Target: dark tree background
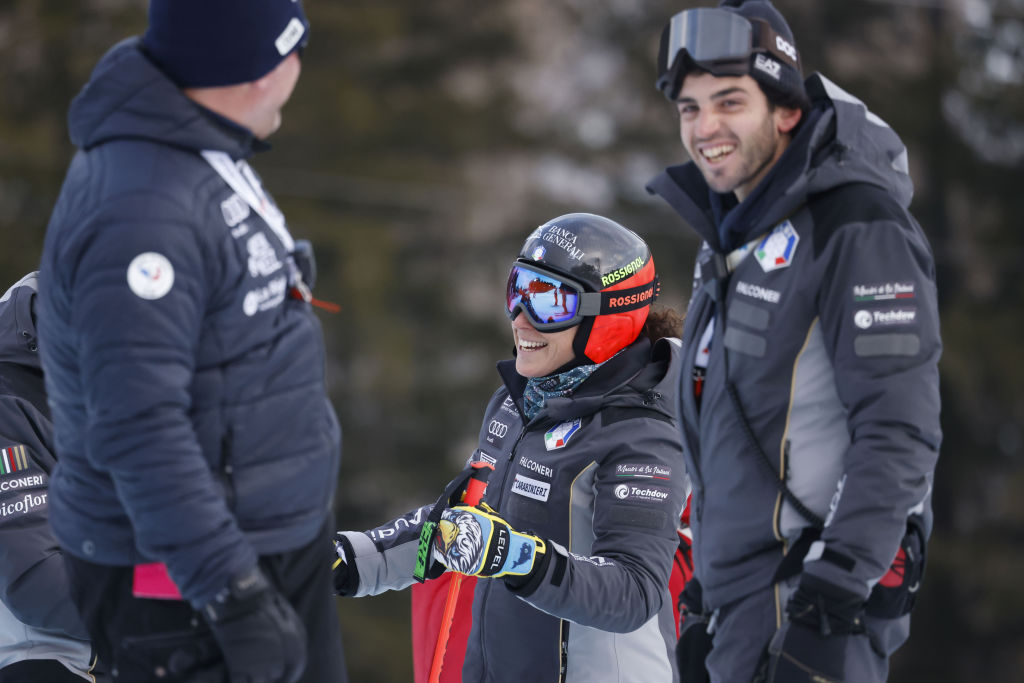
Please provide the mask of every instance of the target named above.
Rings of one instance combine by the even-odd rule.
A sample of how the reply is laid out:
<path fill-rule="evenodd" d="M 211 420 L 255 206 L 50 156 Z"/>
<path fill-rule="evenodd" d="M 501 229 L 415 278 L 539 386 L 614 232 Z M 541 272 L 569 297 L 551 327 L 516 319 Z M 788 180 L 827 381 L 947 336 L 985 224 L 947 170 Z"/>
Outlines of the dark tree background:
<path fill-rule="evenodd" d="M 313 28 L 300 82 L 271 151 L 255 161 L 299 236 L 314 240 L 320 269 L 317 295 L 342 304 L 341 314 L 322 316 L 328 343 L 330 391 L 345 429 L 345 449 L 336 507 L 339 528 L 366 528 L 434 497 L 473 447 L 483 405 L 498 381 L 492 364 L 510 353 L 510 336 L 499 298 L 509 264 L 526 234 L 545 219 L 574 210 L 607 214 L 647 237 L 654 249 L 664 284 L 662 302 L 683 310 L 696 240 L 675 215 L 643 192 L 643 183 L 663 166 L 683 159 L 673 110 L 652 87 L 658 31 L 671 13 L 698 3 L 662 0 L 510 0 L 496 4 L 461 0 L 305 0 Z M 822 71 L 890 123 L 907 143 L 917 190 L 913 209 L 931 239 L 937 259 L 945 350 L 942 362 L 944 442 L 934 490 L 937 520 L 912 638 L 894 659 L 891 680 L 899 683 L 1024 680 L 1024 382 L 1021 348 L 1024 275 L 1020 216 L 1024 213 L 1024 4 L 1018 0 L 777 0 L 794 29 L 807 71 Z M 145 28 L 145 0 L 1 0 L 0 13 L 0 290 L 37 264 L 48 216 L 72 153 L 64 122 L 69 103 L 102 53 L 114 42 Z M 408 593 L 338 602 L 353 681 L 410 681 Z"/>

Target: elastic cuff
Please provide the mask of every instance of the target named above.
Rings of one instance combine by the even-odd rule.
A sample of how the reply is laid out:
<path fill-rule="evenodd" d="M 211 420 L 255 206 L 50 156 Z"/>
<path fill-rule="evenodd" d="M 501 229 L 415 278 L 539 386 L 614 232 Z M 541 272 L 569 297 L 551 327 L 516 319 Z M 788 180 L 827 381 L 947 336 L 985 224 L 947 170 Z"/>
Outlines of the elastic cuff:
<path fill-rule="evenodd" d="M 339 533 L 336 538 L 346 554 L 346 560 L 342 562 L 339 555 L 335 553 L 335 562 L 340 562 L 344 567 L 332 565 L 332 580 L 336 595 L 343 597 L 352 597 L 358 592 L 359 584 L 359 578 L 356 561 L 355 552 L 348 537 Z"/>
<path fill-rule="evenodd" d="M 355 557 L 359 557 L 376 553 L 378 550 L 374 542 L 365 532 L 357 531 L 339 531 L 336 535 L 345 537 L 351 545 Z"/>
<path fill-rule="evenodd" d="M 543 582 L 554 551 L 550 543 L 546 543 L 547 549 L 534 564 L 530 572 L 523 575 L 507 575 L 503 577 L 507 588 L 514 593 L 522 597 L 527 597 L 536 591 Z"/>
<path fill-rule="evenodd" d="M 829 581 L 804 571 L 801 577 L 797 587 L 811 593 L 821 595 L 831 602 L 846 604 L 864 603 L 863 597 Z"/>

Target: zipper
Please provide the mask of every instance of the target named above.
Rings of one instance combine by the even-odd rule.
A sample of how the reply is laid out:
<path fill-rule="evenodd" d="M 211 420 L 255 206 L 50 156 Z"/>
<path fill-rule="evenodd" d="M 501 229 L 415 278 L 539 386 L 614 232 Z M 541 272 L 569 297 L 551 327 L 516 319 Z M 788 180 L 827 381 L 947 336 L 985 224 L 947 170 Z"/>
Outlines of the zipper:
<path fill-rule="evenodd" d="M 559 669 L 558 683 L 563 683 L 566 679 L 568 659 L 568 632 L 571 624 L 566 620 L 560 620 Z"/>
<path fill-rule="evenodd" d="M 500 516 L 501 504 L 504 500 L 505 486 L 517 447 L 526 434 L 527 430 L 524 424 L 511 448 L 502 477 L 501 484 L 498 490 L 497 504 L 491 506 Z M 480 655 L 482 663 L 482 669 L 485 673 L 490 670 L 487 656 L 485 632 L 487 619 L 481 618 L 479 628 Z M 480 615 L 486 614 L 486 606 L 495 581 L 489 580 L 485 586 L 480 602 Z M 491 417 L 490 413 L 485 419 Z M 488 485 L 488 493 L 491 485 Z"/>
<path fill-rule="evenodd" d="M 235 484 L 233 479 L 234 471 L 232 459 L 233 425 L 229 424 L 221 438 L 221 460 L 220 473 L 224 488 L 225 503 L 228 509 L 234 512 L 235 508 L 236 500 Z M 227 419 L 222 413 L 222 418 Z"/>
<path fill-rule="evenodd" d="M 693 400 L 694 423 L 699 430 L 702 416 L 697 399 L 692 393 L 695 388 L 693 375 L 698 369 L 696 362 L 700 341 L 714 311 L 711 298 L 705 295 L 702 299 L 699 314 L 696 318 L 697 322 L 693 330 L 690 347 L 686 354 L 682 377 L 683 390 L 682 403 Z M 691 511 L 698 523 L 702 520 L 704 487 L 699 458 L 699 450 L 692 444 L 692 440 L 682 434 L 685 450 L 691 454 L 692 469 L 689 473 L 694 484 L 694 498 L 692 502 Z M 680 432 L 684 432 L 684 424 L 686 420 L 686 410 L 684 406 L 681 416 Z M 703 381 L 706 376 L 706 370 L 701 376 L 703 393 Z M 691 381 L 686 381 L 688 369 Z"/>
<path fill-rule="evenodd" d="M 784 442 L 783 449 L 783 460 L 779 469 L 780 473 L 780 476 L 784 482 L 788 482 L 790 475 L 790 455 L 791 441 L 788 437 Z"/>

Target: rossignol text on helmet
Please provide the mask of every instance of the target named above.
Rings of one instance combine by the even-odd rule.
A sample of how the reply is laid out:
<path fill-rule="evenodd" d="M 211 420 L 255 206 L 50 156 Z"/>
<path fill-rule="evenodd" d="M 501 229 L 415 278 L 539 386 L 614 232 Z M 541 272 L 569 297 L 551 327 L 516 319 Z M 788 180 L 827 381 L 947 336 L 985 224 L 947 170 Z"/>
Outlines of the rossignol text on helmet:
<path fill-rule="evenodd" d="M 587 213 L 572 213 L 553 219 L 537 228 L 526 240 L 510 272 L 507 289 L 506 312 L 511 320 L 523 312 L 536 329 L 545 333 L 580 325 L 573 343 L 576 357 L 594 363 L 601 363 L 630 344 L 639 336 L 658 291 L 658 283 L 652 256 L 648 246 L 638 235 L 610 219 Z"/>

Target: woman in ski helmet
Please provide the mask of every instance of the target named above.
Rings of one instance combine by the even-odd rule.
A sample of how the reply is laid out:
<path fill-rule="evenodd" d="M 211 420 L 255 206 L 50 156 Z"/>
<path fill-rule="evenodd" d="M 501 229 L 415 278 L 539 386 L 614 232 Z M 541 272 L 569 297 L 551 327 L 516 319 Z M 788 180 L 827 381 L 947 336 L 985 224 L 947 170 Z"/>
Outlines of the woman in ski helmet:
<path fill-rule="evenodd" d="M 437 501 L 370 531 L 339 531 L 335 583 L 339 595 L 371 595 L 455 572 L 480 579 L 462 584 L 474 591 L 468 640 L 450 639 L 440 680 L 489 681 L 677 681 L 674 662 L 675 624 L 667 586 L 677 541 L 676 524 L 688 493 L 675 407 L 679 382 L 678 339 L 678 318 L 672 311 L 650 312 L 659 286 L 650 249 L 639 236 L 609 218 L 578 212 L 552 219 L 529 234 L 510 270 L 504 304 L 515 344 L 515 359 L 497 364 L 503 383 L 486 406 L 476 449 L 464 469 Z M 481 501 L 472 507 L 466 499 L 484 472 L 489 475 Z M 464 638 L 469 614 L 456 611 L 454 632 Z M 426 650 L 433 651 L 432 632 Z"/>

